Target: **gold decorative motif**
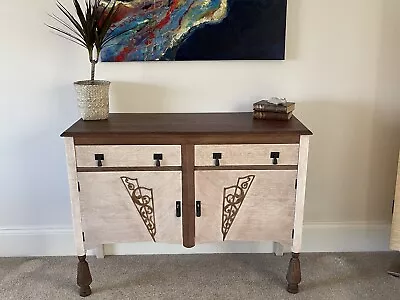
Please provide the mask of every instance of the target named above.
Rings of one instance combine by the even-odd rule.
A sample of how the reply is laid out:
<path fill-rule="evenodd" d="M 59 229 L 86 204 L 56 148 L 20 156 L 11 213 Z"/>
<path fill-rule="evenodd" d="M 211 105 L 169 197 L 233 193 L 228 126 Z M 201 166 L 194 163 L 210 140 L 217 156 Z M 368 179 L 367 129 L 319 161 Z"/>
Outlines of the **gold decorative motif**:
<path fill-rule="evenodd" d="M 140 187 L 138 179 L 133 179 L 128 177 L 122 176 L 121 179 L 126 189 L 129 194 L 131 199 L 151 236 L 155 243 L 156 228 L 154 208 L 153 190 L 145 187 Z"/>
<path fill-rule="evenodd" d="M 224 241 L 238 213 L 249 190 L 255 178 L 255 175 L 249 175 L 245 177 L 239 177 L 236 185 L 224 188 L 223 208 L 222 213 L 222 226 L 221 231 L 223 235 L 223 241 Z"/>

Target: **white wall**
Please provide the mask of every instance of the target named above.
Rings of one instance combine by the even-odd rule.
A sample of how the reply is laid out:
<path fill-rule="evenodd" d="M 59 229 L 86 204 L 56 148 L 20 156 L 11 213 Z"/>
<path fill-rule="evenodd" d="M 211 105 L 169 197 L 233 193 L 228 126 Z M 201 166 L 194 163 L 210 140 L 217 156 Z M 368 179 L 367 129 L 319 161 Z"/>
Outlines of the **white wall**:
<path fill-rule="evenodd" d="M 264 96 L 279 95 L 297 102 L 296 114 L 314 133 L 311 145 L 305 222 L 313 224 L 333 224 L 344 233 L 348 224 L 359 224 L 364 231 L 372 224 L 389 223 L 399 144 L 398 97 L 400 90 L 400 37 L 397 32 L 400 25 L 400 0 L 289 0 L 287 51 L 287 61 L 217 62 L 104 63 L 99 65 L 97 77 L 113 81 L 111 110 L 115 112 L 180 112 L 245 111 L 250 109 L 252 102 Z M 53 0 L 23 1 L 7 1 L 0 9 L 0 79 L 2 115 L 0 119 L 0 228 L 0 232 L 33 232 L 38 228 L 46 232 L 71 226 L 63 143 L 59 134 L 78 118 L 72 81 L 88 78 L 89 67 L 84 50 L 49 33 L 43 23 L 49 20 L 45 12 L 56 12 Z"/>

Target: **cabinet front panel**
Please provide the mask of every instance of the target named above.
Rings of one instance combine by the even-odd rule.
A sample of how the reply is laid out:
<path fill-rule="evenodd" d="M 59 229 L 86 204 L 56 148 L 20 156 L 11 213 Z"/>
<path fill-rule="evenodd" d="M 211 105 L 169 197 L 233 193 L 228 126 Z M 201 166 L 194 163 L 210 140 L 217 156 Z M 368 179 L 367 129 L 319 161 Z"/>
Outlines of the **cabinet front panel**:
<path fill-rule="evenodd" d="M 173 243 L 182 243 L 182 231 L 181 218 L 176 216 L 176 201 L 181 201 L 181 172 L 96 172 L 86 173 L 78 173 L 78 178 L 80 185 L 80 193 L 82 225 L 85 236 L 85 245 L 87 250 L 100 244 L 141 241 L 151 241 Z"/>
<path fill-rule="evenodd" d="M 154 156 L 162 154 L 162 158 L 160 161 L 160 166 L 181 166 L 181 151 L 180 146 L 174 145 L 104 145 L 100 146 L 76 146 L 77 167 L 98 167 L 98 161 L 96 155 L 103 155 L 102 157 L 101 163 L 103 167 L 145 167 L 156 166 L 157 161 Z"/>
<path fill-rule="evenodd" d="M 201 202 L 201 216 L 196 218 L 196 243 L 203 243 L 227 240 L 252 241 L 276 241 L 289 246 L 292 241 L 292 232 L 294 220 L 295 200 L 295 183 L 297 172 L 293 170 L 245 171 L 232 171 L 196 171 L 195 175 L 196 189 L 196 200 Z"/>
<path fill-rule="evenodd" d="M 220 157 L 218 160 L 220 166 L 237 165 L 297 165 L 298 161 L 298 152 L 299 148 L 298 144 L 251 144 L 241 145 L 236 144 L 232 145 L 199 145 L 195 146 L 195 166 L 213 166 L 217 163 L 215 157 Z"/>
<path fill-rule="evenodd" d="M 390 249 L 393 250 L 400 251 L 400 160 L 399 158 L 397 173 L 396 187 L 395 194 L 395 201 L 393 213 L 392 223 L 391 234 L 390 245 Z"/>

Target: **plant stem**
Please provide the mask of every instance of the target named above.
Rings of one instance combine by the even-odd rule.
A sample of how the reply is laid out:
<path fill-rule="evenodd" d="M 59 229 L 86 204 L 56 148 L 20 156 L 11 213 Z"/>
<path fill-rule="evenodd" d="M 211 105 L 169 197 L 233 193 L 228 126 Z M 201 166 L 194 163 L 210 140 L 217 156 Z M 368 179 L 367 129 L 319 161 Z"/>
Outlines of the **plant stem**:
<path fill-rule="evenodd" d="M 95 73 L 95 68 L 97 61 L 95 60 L 91 60 L 91 81 L 94 81 Z"/>

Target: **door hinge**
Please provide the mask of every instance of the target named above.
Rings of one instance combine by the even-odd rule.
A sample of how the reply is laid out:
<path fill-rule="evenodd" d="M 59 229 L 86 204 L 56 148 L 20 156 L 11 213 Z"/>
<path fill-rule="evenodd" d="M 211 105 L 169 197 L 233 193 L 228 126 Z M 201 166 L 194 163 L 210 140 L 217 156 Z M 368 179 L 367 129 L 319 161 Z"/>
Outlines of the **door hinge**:
<path fill-rule="evenodd" d="M 85 241 L 85 234 L 86 233 L 82 232 L 82 237 L 84 243 Z"/>
<path fill-rule="evenodd" d="M 78 184 L 78 192 L 80 192 L 80 183 L 78 182 L 77 186 Z"/>
<path fill-rule="evenodd" d="M 292 231 L 292 239 L 294 239 L 294 228 Z"/>
<path fill-rule="evenodd" d="M 294 184 L 296 190 L 297 188 L 297 178 L 295 181 L 295 186 Z"/>
<path fill-rule="evenodd" d="M 393 200 L 392 205 L 392 215 L 394 213 L 395 201 L 396 200 Z"/>

